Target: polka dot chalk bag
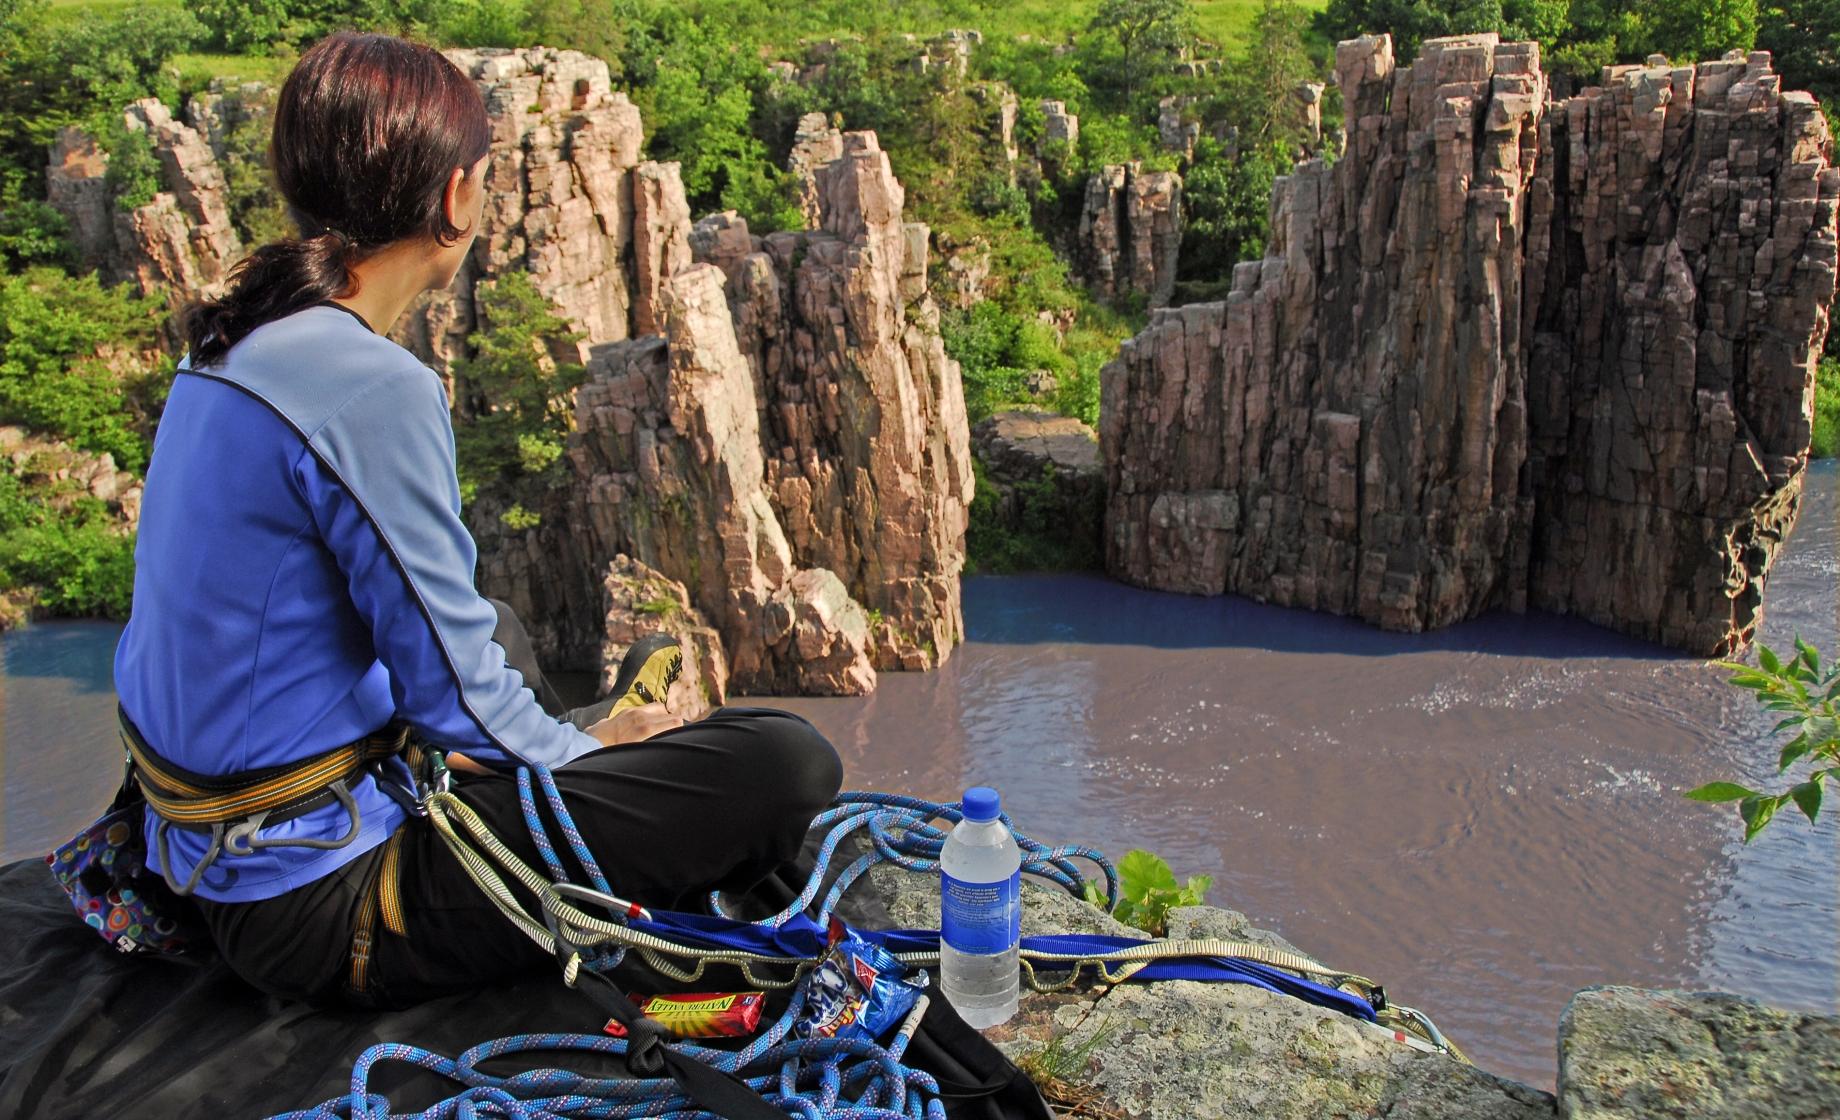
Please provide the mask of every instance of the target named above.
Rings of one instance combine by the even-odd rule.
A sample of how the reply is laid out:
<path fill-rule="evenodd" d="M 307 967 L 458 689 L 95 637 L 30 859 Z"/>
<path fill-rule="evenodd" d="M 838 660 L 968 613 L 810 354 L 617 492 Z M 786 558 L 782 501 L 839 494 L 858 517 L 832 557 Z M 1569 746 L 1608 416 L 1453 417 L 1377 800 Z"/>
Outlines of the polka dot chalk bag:
<path fill-rule="evenodd" d="M 45 858 L 48 866 L 83 921 L 120 952 L 175 954 L 207 941 L 194 905 L 174 895 L 160 874 L 147 868 L 143 821 L 147 804 L 130 772 L 107 812 Z"/>

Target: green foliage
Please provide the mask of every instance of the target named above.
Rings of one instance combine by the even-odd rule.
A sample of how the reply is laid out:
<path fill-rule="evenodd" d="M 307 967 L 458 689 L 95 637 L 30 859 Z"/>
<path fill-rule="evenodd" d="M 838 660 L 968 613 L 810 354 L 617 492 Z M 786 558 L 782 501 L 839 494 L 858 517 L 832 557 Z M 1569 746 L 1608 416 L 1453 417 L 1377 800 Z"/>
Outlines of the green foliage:
<path fill-rule="evenodd" d="M 1237 262 L 1262 258 L 1269 233 L 1270 200 L 1275 179 L 1292 171 L 1292 147 L 1281 139 L 1247 146 L 1236 158 L 1229 158 L 1219 143 L 1205 136 L 1197 146 L 1196 158 L 1184 185 L 1185 223 L 1178 265 L 1181 278 L 1225 282 Z"/>
<path fill-rule="evenodd" d="M 60 265 L 69 263 L 72 254 L 68 238 L 68 223 L 62 214 L 41 200 L 30 196 L 23 186 L 23 169 L 13 168 L 0 171 L 0 269 L 11 271 L 26 268 L 36 264 Z"/>
<path fill-rule="evenodd" d="M 288 4 L 283 0 L 196 0 L 193 10 L 210 35 L 210 44 L 219 49 L 232 52 L 248 51 L 253 47 L 266 47 L 280 37 L 288 21 Z"/>
<path fill-rule="evenodd" d="M 0 458 L 0 585 L 12 590 L 29 589 L 34 606 L 57 615 L 127 617 L 131 603 L 133 579 L 133 537 L 121 532 L 116 519 L 103 503 L 86 495 L 69 501 L 56 484 L 34 483 L 21 478 L 10 459 Z"/>
<path fill-rule="evenodd" d="M 1691 62 L 1717 58 L 1727 51 L 1735 49 L 1749 51 L 1755 44 L 1759 21 L 1758 0 L 1645 0 L 1638 11 L 1646 48 L 1678 61 Z"/>
<path fill-rule="evenodd" d="M 120 468 L 138 473 L 147 461 L 154 412 L 171 377 L 170 366 L 146 364 L 140 353 L 156 346 L 157 298 L 136 299 L 123 288 L 103 288 L 92 275 L 78 278 L 42 265 L 19 275 L 0 277 L 0 419 L 48 432 L 87 451 L 111 453 Z"/>
<path fill-rule="evenodd" d="M 569 398 L 585 375 L 581 364 L 557 359 L 579 340 L 523 272 L 513 272 L 480 287 L 481 315 L 485 328 L 468 337 L 470 355 L 456 363 L 457 390 L 472 403 L 473 419 L 457 427 L 456 439 L 457 468 L 464 498 L 469 502 L 489 493 L 511 503 L 502 520 L 515 531 L 534 527 L 541 516 L 525 506 L 541 504 L 542 495 L 560 479 L 565 467 L 561 457 L 570 425 Z"/>
<path fill-rule="evenodd" d="M 1551 65 L 1584 80 L 1594 80 L 1600 66 L 1618 62 L 1637 62 L 1657 51 L 1679 62 L 1716 58 L 1731 49 L 1748 50 L 1757 41 L 1761 25 L 1787 29 L 1797 18 L 1831 21 L 1832 15 L 1775 16 L 1755 0 L 1555 0 L 1332 0 L 1315 21 L 1316 29 L 1331 41 L 1366 32 L 1390 31 L 1394 37 L 1396 58 L 1413 59 L 1422 40 L 1437 36 L 1495 30 L 1507 37 L 1538 39 Z"/>
<path fill-rule="evenodd" d="M 42 0 L 24 0 L 8 17 L 0 17 L 0 167 L 24 172 L 28 183 L 40 183 L 48 147 L 62 127 L 85 124 L 95 131 L 131 101 L 148 95 L 175 102 L 178 90 L 165 64 L 204 36 L 204 28 L 191 14 L 174 6 L 128 5 L 107 17 L 55 22 L 46 19 L 48 9 Z"/>
<path fill-rule="evenodd" d="M 1038 1051 L 1022 1054 L 1017 1059 L 1017 1064 L 1055 1105 L 1077 1105 L 1081 1098 L 1073 1084 L 1084 1078 L 1091 1066 L 1093 1055 L 1107 1045 L 1115 1033 L 1115 1025 L 1110 1018 L 1103 1019 L 1095 1031 L 1077 1044 L 1069 1045 L 1068 1041 L 1098 1004 L 1093 1004 L 1073 1027 L 1054 1031 L 1047 1043 Z M 1077 1107 L 1069 1115 L 1084 1115 Z"/>
<path fill-rule="evenodd" d="M 1825 104 L 1840 101 L 1840 0 L 1764 0 L 1758 6 L 1757 48 L 1772 51 L 1774 65 L 1782 76 L 1784 89 L 1810 90 Z M 1830 342 L 1840 341 L 1840 332 L 1830 332 Z"/>
<path fill-rule="evenodd" d="M 231 218 L 245 244 L 252 247 L 293 236 L 295 232 L 269 165 L 268 146 L 271 122 L 265 106 L 244 103 L 239 95 L 226 97 L 219 103 L 224 119 L 224 157 L 220 162 L 226 180 L 226 204 Z"/>
<path fill-rule="evenodd" d="M 635 608 L 639 613 L 662 618 L 676 613 L 682 608 L 677 600 L 668 596 L 659 596 L 654 598 L 642 601 L 636 604 Z"/>
<path fill-rule="evenodd" d="M 1107 36 L 1115 42 L 1121 54 L 1120 66 L 1123 90 L 1127 104 L 1151 75 L 1169 72 L 1196 37 L 1196 17 L 1192 0 L 1100 0 L 1089 28 Z"/>
<path fill-rule="evenodd" d="M 1403 62 L 1411 60 L 1425 39 L 1451 35 L 1502 29 L 1505 22 L 1502 0 L 1330 0 L 1326 9 L 1315 18 L 1315 27 L 1331 42 L 1371 33 L 1390 32 L 1393 36 L 1395 57 Z"/>
<path fill-rule="evenodd" d="M 1002 494 L 991 480 L 982 464 L 974 461 L 975 487 L 966 533 L 967 572 L 971 574 L 1004 574 L 1021 572 L 1098 570 L 1103 564 L 1100 537 L 1103 515 L 1103 495 L 1096 487 L 1084 495 L 1083 503 L 1070 502 L 1055 479 L 1052 467 L 1045 467 L 1041 477 L 1014 485 L 1015 521 L 1006 516 Z"/>
<path fill-rule="evenodd" d="M 1737 802 L 1746 844 L 1762 831 L 1783 806 L 1792 802 L 1813 824 L 1821 807 L 1826 779 L 1840 772 L 1840 664 L 1824 665 L 1816 648 L 1797 637 L 1794 656 L 1786 662 L 1767 646 L 1759 646 L 1757 667 L 1727 661 L 1715 663 L 1733 672 L 1730 683 L 1754 694 L 1760 706 L 1782 716 L 1773 734 L 1794 733 L 1778 753 L 1777 774 L 1785 774 L 1798 763 L 1808 767 L 1805 778 L 1781 793 L 1764 793 L 1734 782 L 1712 781 L 1685 794 L 1691 800 L 1714 803 Z"/>
<path fill-rule="evenodd" d="M 128 213 L 152 201 L 162 186 L 162 171 L 150 137 L 145 130 L 129 129 L 120 114 L 104 117 L 95 131 L 99 143 L 110 155 L 105 180 L 118 208 Z"/>
<path fill-rule="evenodd" d="M 1840 455 L 1840 360 L 1825 357 L 1820 363 L 1817 372 L 1811 454 L 1814 458 L 1832 458 Z"/>
<path fill-rule="evenodd" d="M 1213 882 L 1210 876 L 1190 876 L 1185 885 L 1178 883 L 1168 863 L 1149 851 L 1137 849 L 1128 852 L 1118 864 L 1120 882 L 1119 901 L 1111 913 L 1120 920 L 1158 936 L 1166 935 L 1168 911 L 1175 908 L 1201 905 Z M 1099 893 L 1096 884 L 1088 882 L 1088 901 L 1095 901 L 1094 895 Z M 1101 893 L 1095 904 L 1104 905 Z"/>

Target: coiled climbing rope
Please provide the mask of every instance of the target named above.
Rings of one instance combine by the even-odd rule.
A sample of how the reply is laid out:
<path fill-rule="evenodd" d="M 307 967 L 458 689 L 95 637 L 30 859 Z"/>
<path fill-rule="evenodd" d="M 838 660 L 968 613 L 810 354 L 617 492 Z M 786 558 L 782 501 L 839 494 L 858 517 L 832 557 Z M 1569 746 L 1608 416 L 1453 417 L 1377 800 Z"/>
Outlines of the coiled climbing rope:
<path fill-rule="evenodd" d="M 865 1039 L 797 1039 L 789 1036 L 802 1013 L 821 942 L 807 938 L 808 954 L 792 956 L 774 933 L 824 930 L 847 890 L 879 862 L 922 873 L 935 871 L 951 824 L 961 819 L 958 806 L 891 794 L 845 791 L 811 826 L 824 834 L 815 869 L 798 897 L 781 912 L 714 939 L 614 895 L 545 767 L 524 767 L 517 772 L 521 810 L 545 868 L 541 872 L 515 854 L 466 803 L 439 783 L 423 798 L 428 817 L 468 875 L 517 929 L 565 962 L 564 979 L 573 986 L 582 970 L 604 974 L 635 952 L 651 967 L 679 984 L 695 983 L 711 964 L 733 966 L 756 988 L 793 991 L 788 1008 L 772 1026 L 738 1052 L 679 1043 L 678 1052 L 729 1074 L 774 1070 L 745 1079 L 768 1103 L 805 1120 L 939 1120 L 945 1115 L 932 1076 L 902 1064 L 902 1054 L 926 1006 L 922 999 L 887 1048 Z M 379 1062 L 406 1062 L 456 1082 L 462 1090 L 418 1115 L 433 1120 L 503 1117 L 524 1120 L 668 1116 L 676 1120 L 711 1120 L 668 1078 L 599 1078 L 543 1065 L 503 1078 L 478 1069 L 487 1059 L 534 1053 L 628 1054 L 628 1039 L 578 1034 L 525 1034 L 482 1043 L 454 1059 L 400 1043 L 372 1046 L 355 1063 L 349 1095 L 274 1120 L 381 1120 L 392 1115 L 388 1099 L 368 1089 L 370 1073 Z M 1421 1013 L 1387 1003 L 1378 985 L 1296 953 L 1248 942 L 1213 939 L 1146 942 L 1120 938 L 1025 938 L 1021 959 L 1025 980 L 1038 991 L 1063 990 L 1089 970 L 1103 983 L 1118 983 L 1182 960 L 1230 961 L 1249 973 L 1234 977 L 1280 990 L 1293 973 L 1318 991 L 1344 996 L 1366 1018 L 1424 1046 L 1462 1057 Z M 1023 871 L 1083 897 L 1088 879 L 1074 861 L 1086 861 L 1102 876 L 1108 910 L 1118 899 L 1119 881 L 1113 865 L 1097 850 L 1080 846 L 1049 847 L 1017 831 L 1004 816 L 1023 853 Z M 905 966 L 936 965 L 938 945 L 923 938 L 883 944 Z M 537 809 L 539 793 L 588 883 L 573 883 Z M 843 840 L 861 831 L 868 847 L 831 881 L 829 869 Z M 720 895 L 710 895 L 711 911 L 726 917 Z M 537 904 L 533 912 L 512 884 Z"/>

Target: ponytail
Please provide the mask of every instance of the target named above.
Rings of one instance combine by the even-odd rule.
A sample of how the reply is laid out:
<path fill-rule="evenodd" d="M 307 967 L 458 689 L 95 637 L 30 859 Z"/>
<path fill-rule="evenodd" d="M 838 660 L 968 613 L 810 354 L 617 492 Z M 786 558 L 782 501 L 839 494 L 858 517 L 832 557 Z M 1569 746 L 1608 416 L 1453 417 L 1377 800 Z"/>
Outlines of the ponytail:
<path fill-rule="evenodd" d="M 490 152 L 490 123 L 478 88 L 449 60 L 431 47 L 384 35 L 337 32 L 309 48 L 289 74 L 277 99 L 269 158 L 277 187 L 305 238 L 275 242 L 256 249 L 233 269 L 225 295 L 189 306 L 181 320 L 195 369 L 220 363 L 230 348 L 259 326 L 323 302 L 357 294 L 355 266 L 372 253 L 409 238 L 429 238 L 446 246 L 473 232 L 451 224 L 444 211 L 444 188 L 456 167 L 467 173 Z"/>
<path fill-rule="evenodd" d="M 182 329 L 189 344 L 192 368 L 205 368 L 219 363 L 229 348 L 259 326 L 329 300 L 352 295 L 357 287 L 350 266 L 356 257 L 355 246 L 339 232 L 328 231 L 312 238 L 276 241 L 256 249 L 233 268 L 229 290 L 220 298 L 195 302 L 183 314 Z"/>

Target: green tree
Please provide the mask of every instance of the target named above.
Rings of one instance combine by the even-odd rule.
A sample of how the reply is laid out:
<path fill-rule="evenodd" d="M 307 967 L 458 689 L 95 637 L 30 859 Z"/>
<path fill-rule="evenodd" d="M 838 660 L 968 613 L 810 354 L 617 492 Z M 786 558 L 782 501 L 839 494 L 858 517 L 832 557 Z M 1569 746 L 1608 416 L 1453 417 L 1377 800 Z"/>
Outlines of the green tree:
<path fill-rule="evenodd" d="M 1767 0 L 1759 6 L 1756 46 L 1772 52 L 1775 66 L 1782 75 L 1785 89 L 1807 89 L 1825 102 L 1840 100 L 1840 0 Z"/>
<path fill-rule="evenodd" d="M 1501 0 L 1331 0 L 1325 9 L 1314 18 L 1317 29 L 1331 41 L 1385 32 L 1393 36 L 1395 56 L 1403 63 L 1414 59 L 1423 40 L 1450 35 L 1502 30 L 1506 22 Z"/>
<path fill-rule="evenodd" d="M 1759 14 L 1756 0 L 1646 0 L 1639 10 L 1645 50 L 1664 54 L 1672 60 L 1688 63 L 1717 58 L 1732 49 L 1749 51 L 1755 44 L 1759 27 Z"/>
<path fill-rule="evenodd" d="M 287 0 L 196 0 L 193 10 L 210 35 L 209 44 L 218 50 L 234 53 L 248 52 L 255 48 L 263 48 L 279 39 L 288 23 L 289 15 Z"/>
<path fill-rule="evenodd" d="M 474 415 L 456 430 L 457 468 L 463 499 L 470 502 L 487 493 L 511 503 L 505 519 L 514 530 L 537 524 L 525 504 L 536 505 L 564 471 L 562 457 L 571 422 L 570 396 L 586 373 L 579 363 L 557 359 L 558 352 L 567 353 L 581 336 L 571 330 L 525 273 L 515 271 L 479 287 L 482 328 L 468 337 L 470 356 L 456 363 L 457 391 L 468 398 Z"/>
<path fill-rule="evenodd" d="M 1191 0 L 1100 0 L 1090 28 L 1110 34 L 1123 54 L 1123 77 L 1125 98 L 1128 104 L 1143 80 L 1159 62 L 1172 60 L 1193 41 L 1195 33 L 1195 12 Z"/>

